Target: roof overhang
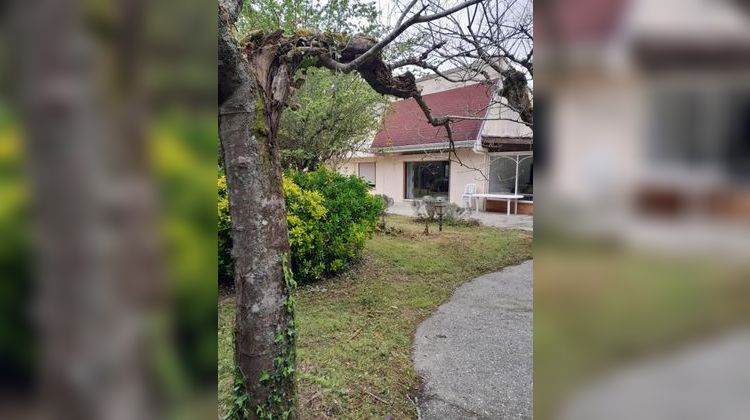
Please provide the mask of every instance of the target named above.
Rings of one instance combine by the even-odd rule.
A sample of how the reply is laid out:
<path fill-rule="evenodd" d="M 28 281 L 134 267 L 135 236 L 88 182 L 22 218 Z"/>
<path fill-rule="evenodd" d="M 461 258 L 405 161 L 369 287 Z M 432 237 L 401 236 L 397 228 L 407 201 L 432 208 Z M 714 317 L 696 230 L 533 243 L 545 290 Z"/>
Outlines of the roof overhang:
<path fill-rule="evenodd" d="M 505 137 L 483 136 L 481 142 L 483 148 L 490 152 L 511 152 L 532 151 L 533 147 L 533 137 Z"/>
<path fill-rule="evenodd" d="M 645 69 L 651 71 L 679 70 L 686 71 L 722 70 L 738 69 L 745 70 L 750 63 L 750 40 L 719 42 L 675 40 L 639 40 L 634 46 L 634 55 L 637 62 Z"/>

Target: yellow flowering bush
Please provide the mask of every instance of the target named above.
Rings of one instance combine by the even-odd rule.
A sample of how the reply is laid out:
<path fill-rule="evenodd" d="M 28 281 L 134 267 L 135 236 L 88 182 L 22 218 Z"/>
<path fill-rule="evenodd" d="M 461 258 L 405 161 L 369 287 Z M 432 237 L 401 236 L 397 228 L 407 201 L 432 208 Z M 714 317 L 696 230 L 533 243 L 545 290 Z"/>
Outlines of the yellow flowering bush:
<path fill-rule="evenodd" d="M 291 251 L 293 271 L 297 280 L 314 279 L 319 278 L 326 270 L 326 263 L 322 256 L 326 245 L 324 236 L 320 226 L 323 222 L 328 210 L 324 206 L 324 198 L 319 192 L 303 190 L 289 178 L 285 177 L 283 181 L 287 212 L 287 218 Z"/>
<path fill-rule="evenodd" d="M 323 168 L 310 172 L 288 173 L 282 181 L 285 195 L 292 268 L 296 280 L 301 283 L 311 282 L 344 269 L 359 256 L 367 238 L 374 232 L 378 218 L 383 209 L 382 200 L 369 194 L 367 184 L 355 177 L 350 177 Z M 223 176 L 218 180 L 219 198 L 219 282 L 232 283 L 231 237 L 231 224 L 225 181 Z"/>

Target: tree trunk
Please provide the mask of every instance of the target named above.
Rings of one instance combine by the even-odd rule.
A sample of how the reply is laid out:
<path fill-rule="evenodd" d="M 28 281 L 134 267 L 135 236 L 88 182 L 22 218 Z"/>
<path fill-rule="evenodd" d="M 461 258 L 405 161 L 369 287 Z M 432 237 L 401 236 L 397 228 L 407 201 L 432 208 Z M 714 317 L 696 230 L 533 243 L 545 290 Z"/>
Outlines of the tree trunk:
<path fill-rule="evenodd" d="M 150 380 L 148 335 L 149 319 L 161 298 L 164 281 L 161 266 L 157 224 L 158 219 L 154 185 L 146 169 L 147 161 L 141 128 L 124 134 L 119 127 L 142 127 L 142 121 L 111 112 L 101 81 L 102 65 L 86 27 L 82 2 L 43 1 L 14 3 L 14 32 L 18 98 L 25 129 L 26 150 L 30 169 L 36 231 L 37 293 L 35 306 L 40 336 L 39 370 L 43 417 L 62 419 L 149 419 L 155 417 L 153 384 Z M 135 74 L 121 79 L 125 94 L 116 98 L 138 109 Z M 136 61 L 132 54 L 122 59 Z"/>
<path fill-rule="evenodd" d="M 219 135 L 222 147 L 232 225 L 236 302 L 236 313 L 234 331 L 235 363 L 249 397 L 249 416 L 255 418 L 258 406 L 263 414 L 278 418 L 286 414 L 294 418 L 295 398 L 294 368 L 295 364 L 295 332 L 290 296 L 291 287 L 288 266 L 289 246 L 281 167 L 276 135 L 282 104 L 288 93 L 290 72 L 286 66 L 278 63 L 272 47 L 249 61 L 229 30 L 239 9 L 235 2 L 219 2 Z"/>

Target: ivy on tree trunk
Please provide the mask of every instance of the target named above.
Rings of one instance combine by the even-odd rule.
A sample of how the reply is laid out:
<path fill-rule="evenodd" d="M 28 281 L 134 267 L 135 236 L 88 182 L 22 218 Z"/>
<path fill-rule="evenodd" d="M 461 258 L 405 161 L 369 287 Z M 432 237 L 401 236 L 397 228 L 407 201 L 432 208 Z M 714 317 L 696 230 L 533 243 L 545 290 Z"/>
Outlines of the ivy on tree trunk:
<path fill-rule="evenodd" d="M 294 340 L 283 338 L 293 325 L 293 313 L 288 308 L 292 284 L 285 277 L 288 267 L 289 246 L 279 153 L 276 134 L 283 105 L 289 95 L 289 83 L 295 63 L 280 60 L 272 46 L 249 59 L 235 39 L 231 26 L 237 17 L 242 4 L 235 1 L 219 1 L 219 134 L 222 150 L 232 222 L 233 252 L 235 271 L 236 311 L 234 330 L 234 357 L 240 381 L 245 384 L 250 417 L 293 418 L 295 405 L 294 360 Z"/>

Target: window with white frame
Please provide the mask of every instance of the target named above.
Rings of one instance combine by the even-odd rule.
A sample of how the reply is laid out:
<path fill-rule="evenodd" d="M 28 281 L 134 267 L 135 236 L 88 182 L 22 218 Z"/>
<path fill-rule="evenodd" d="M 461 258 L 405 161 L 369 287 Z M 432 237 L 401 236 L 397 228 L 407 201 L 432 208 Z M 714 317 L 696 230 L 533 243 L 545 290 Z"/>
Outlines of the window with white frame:
<path fill-rule="evenodd" d="M 405 162 L 405 198 L 410 199 L 417 199 L 428 195 L 435 197 L 449 197 L 450 161 L 418 161 L 416 162 Z"/>
<path fill-rule="evenodd" d="M 370 185 L 375 187 L 376 179 L 376 162 L 359 162 L 358 165 L 358 176 Z"/>
<path fill-rule="evenodd" d="M 533 156 L 529 154 L 513 154 L 509 155 L 490 155 L 489 188 L 489 193 L 508 194 L 515 194 L 524 195 L 523 200 L 528 200 L 533 201 Z"/>

